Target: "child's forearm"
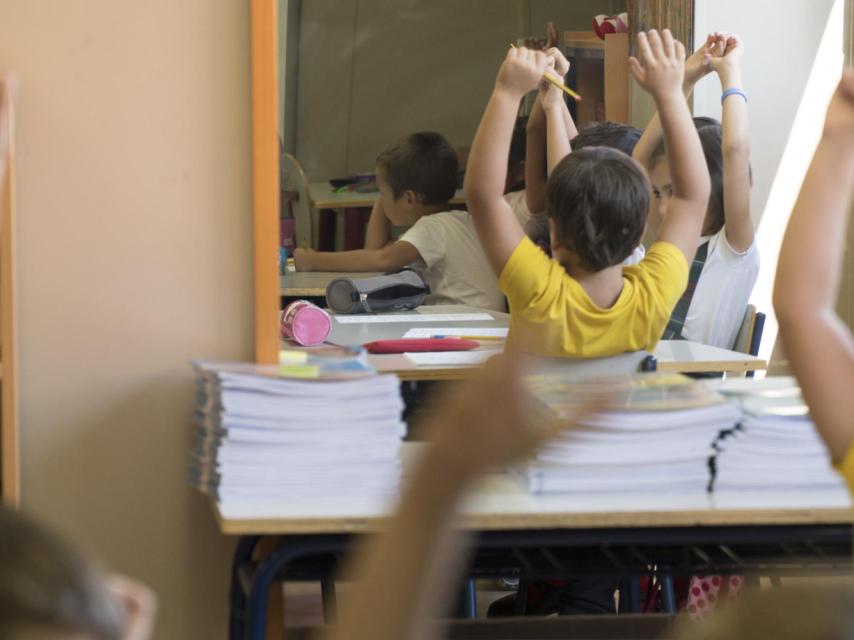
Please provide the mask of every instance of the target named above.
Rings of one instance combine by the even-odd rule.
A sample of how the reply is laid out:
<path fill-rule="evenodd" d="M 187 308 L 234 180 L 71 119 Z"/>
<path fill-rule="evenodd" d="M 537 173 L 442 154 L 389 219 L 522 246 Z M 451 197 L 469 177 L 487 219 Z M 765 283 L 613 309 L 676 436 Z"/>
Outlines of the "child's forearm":
<path fill-rule="evenodd" d="M 745 250 L 752 244 L 754 236 L 753 222 L 750 216 L 750 182 L 748 108 L 745 99 L 739 95 L 730 95 L 723 102 L 722 129 L 723 181 L 724 209 L 727 239 L 736 250 Z M 720 76 L 722 91 L 742 88 L 741 72 L 739 67 L 734 65 L 721 72 Z"/>
<path fill-rule="evenodd" d="M 825 135 L 818 148 L 803 184 L 800 195 L 791 216 L 784 238 L 779 258 L 775 291 L 775 305 L 779 315 L 799 315 L 807 312 L 832 313 L 835 308 L 843 265 L 844 247 L 854 176 L 854 155 L 851 148 Z"/>
<path fill-rule="evenodd" d="M 463 569 L 461 557 L 465 551 L 465 543 L 452 526 L 455 508 L 463 489 L 468 484 L 468 473 L 436 457 L 435 450 L 430 450 L 404 495 L 397 513 L 388 524 L 386 530 L 372 539 L 349 573 L 354 580 L 353 588 L 341 597 L 339 623 L 329 628 L 327 640 L 391 640 L 428 637 L 427 625 L 444 616 L 443 608 L 448 606 L 448 595 L 454 592 L 447 586 L 457 583 L 457 576 Z"/>
<path fill-rule="evenodd" d="M 569 137 L 567 133 L 563 111 L 564 105 L 562 107 L 563 100 L 548 104 L 544 108 L 546 113 L 547 127 L 547 159 L 548 175 L 551 175 L 556 165 L 571 152 Z"/>
<path fill-rule="evenodd" d="M 664 135 L 658 110 L 656 112 L 644 130 L 633 151 L 632 157 L 642 165 L 652 170 L 651 164 L 654 153 L 664 139 Z M 687 82 L 683 86 L 683 94 L 687 100 L 693 92 L 695 84 Z"/>
<path fill-rule="evenodd" d="M 578 130 L 569 110 L 565 100 L 561 100 L 562 112 L 564 123 L 564 127 L 569 141 L 573 140 L 578 134 Z"/>
<path fill-rule="evenodd" d="M 702 212 L 704 216 L 710 189 L 710 180 L 701 144 L 685 99 L 681 92 L 663 93 L 655 97 L 669 160 L 674 198 L 702 205 Z"/>
<path fill-rule="evenodd" d="M 801 386 L 812 417 L 827 445 L 832 458 L 838 462 L 844 458 L 854 439 L 851 417 L 854 412 L 854 340 L 849 329 L 836 313 L 835 304 L 844 263 L 844 246 L 854 181 L 854 145 L 826 135 L 818 147 L 788 225 L 780 254 L 774 292 L 774 306 L 779 322 L 782 342 L 791 367 Z"/>
<path fill-rule="evenodd" d="M 507 173 L 507 160 L 509 153 L 513 128 L 519 104 L 520 97 L 496 87 L 491 96 L 476 134 L 470 151 L 464 186 L 466 199 L 470 206 L 470 211 L 475 218 L 480 210 L 477 203 L 496 201 L 502 199 Z"/>
<path fill-rule="evenodd" d="M 389 220 L 383 210 L 380 198 L 377 198 L 372 209 L 366 231 L 365 243 L 364 249 L 380 249 L 389 243 L 391 236 L 391 225 Z"/>
<path fill-rule="evenodd" d="M 525 188 L 526 205 L 532 215 L 538 215 L 544 211 L 546 196 L 546 123 L 540 94 L 536 99 L 529 118 L 526 130 Z"/>
<path fill-rule="evenodd" d="M 364 249 L 340 252 L 312 252 L 309 259 L 299 270 L 303 271 L 356 272 L 387 271 L 401 267 L 405 265 L 392 264 L 387 251 L 380 249 Z"/>

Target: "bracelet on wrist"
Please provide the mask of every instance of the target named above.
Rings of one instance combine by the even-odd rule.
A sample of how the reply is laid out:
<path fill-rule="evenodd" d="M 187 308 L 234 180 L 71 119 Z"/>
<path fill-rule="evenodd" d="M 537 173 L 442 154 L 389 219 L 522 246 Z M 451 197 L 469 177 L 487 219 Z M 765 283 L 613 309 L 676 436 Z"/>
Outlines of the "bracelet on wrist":
<path fill-rule="evenodd" d="M 747 94 L 743 90 L 739 88 L 731 88 L 724 91 L 721 98 L 721 105 L 729 97 L 734 95 L 741 96 L 745 102 L 748 102 Z"/>

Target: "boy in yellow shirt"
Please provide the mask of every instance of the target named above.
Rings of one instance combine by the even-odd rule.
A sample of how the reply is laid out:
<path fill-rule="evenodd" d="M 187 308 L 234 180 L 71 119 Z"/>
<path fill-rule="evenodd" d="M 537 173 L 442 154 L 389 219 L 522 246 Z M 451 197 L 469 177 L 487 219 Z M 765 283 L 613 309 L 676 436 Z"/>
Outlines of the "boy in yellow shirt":
<path fill-rule="evenodd" d="M 499 287 L 508 300 L 511 313 L 511 336 L 525 351 L 546 355 L 595 357 L 654 348 L 687 283 L 689 262 L 693 257 L 701 231 L 710 192 L 710 182 L 700 142 L 681 89 L 684 75 L 685 48 L 667 31 L 638 35 L 640 62 L 632 57 L 630 66 L 639 84 L 652 94 L 661 115 L 667 149 L 674 166 L 672 207 L 656 242 L 638 266 L 621 266 L 639 243 L 645 227 L 651 189 L 642 167 L 624 154 L 611 149 L 589 148 L 570 154 L 568 138 L 556 94 L 542 99 L 547 118 L 549 153 L 566 156 L 555 165 L 548 182 L 547 203 L 554 259 L 549 259 L 529 240 L 502 197 L 511 132 L 521 98 L 541 83 L 544 73 L 552 68 L 554 60 L 544 53 L 521 48 L 508 51 L 471 149 L 465 181 L 466 200 L 484 251 L 499 279 Z"/>

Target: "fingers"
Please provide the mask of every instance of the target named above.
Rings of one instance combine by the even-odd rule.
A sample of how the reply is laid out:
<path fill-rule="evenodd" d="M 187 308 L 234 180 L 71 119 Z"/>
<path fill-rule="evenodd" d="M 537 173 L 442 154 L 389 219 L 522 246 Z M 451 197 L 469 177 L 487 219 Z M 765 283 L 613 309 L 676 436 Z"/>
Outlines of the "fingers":
<path fill-rule="evenodd" d="M 637 37 L 638 43 L 638 50 L 639 58 L 643 63 L 645 65 L 653 63 L 653 55 L 648 36 L 645 32 L 639 32 Z"/>
<path fill-rule="evenodd" d="M 662 38 L 658 31 L 653 29 L 647 33 L 647 37 L 652 58 L 656 60 L 664 55 Z M 644 61 L 645 65 L 646 61 Z"/>
<path fill-rule="evenodd" d="M 673 56 L 677 59 L 675 60 L 684 61 L 686 57 L 686 51 L 684 45 L 679 41 L 674 40 L 673 47 Z"/>
<path fill-rule="evenodd" d="M 675 53 L 674 39 L 670 30 L 668 29 L 664 29 L 661 34 L 662 49 L 664 54 L 669 58 L 673 57 Z"/>

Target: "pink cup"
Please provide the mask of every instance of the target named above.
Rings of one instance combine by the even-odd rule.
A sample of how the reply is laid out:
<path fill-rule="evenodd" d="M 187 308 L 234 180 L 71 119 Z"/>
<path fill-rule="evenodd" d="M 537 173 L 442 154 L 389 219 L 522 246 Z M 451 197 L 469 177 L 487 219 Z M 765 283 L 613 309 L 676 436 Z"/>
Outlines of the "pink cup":
<path fill-rule="evenodd" d="M 331 318 L 325 311 L 312 303 L 304 300 L 298 300 L 291 303 L 282 311 L 280 319 L 280 330 L 281 336 L 304 346 L 311 346 L 323 343 L 331 332 Z"/>

